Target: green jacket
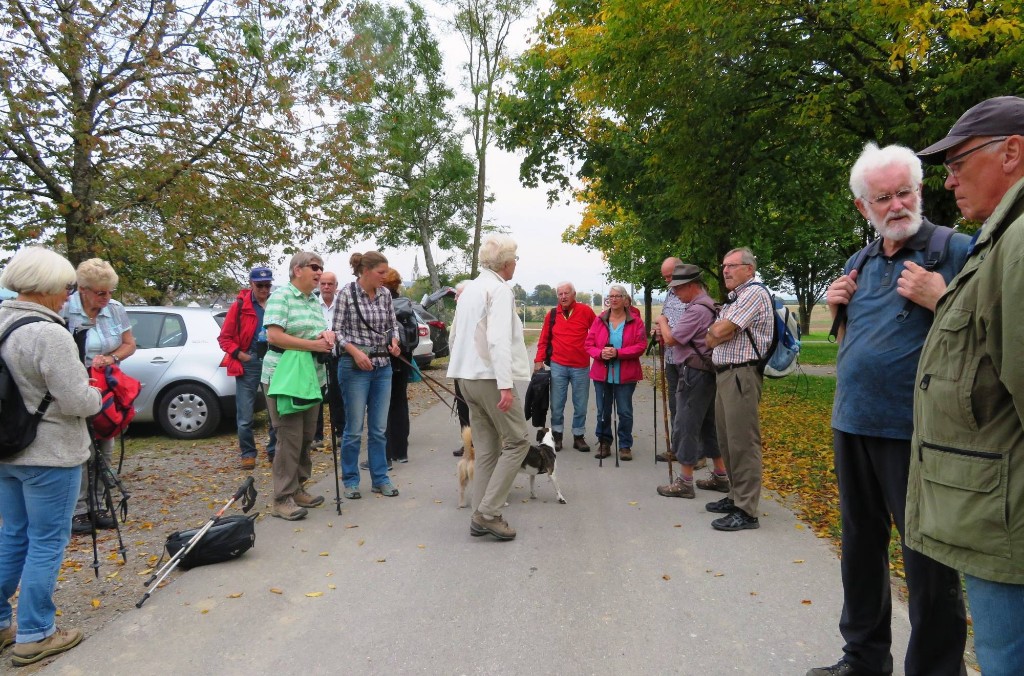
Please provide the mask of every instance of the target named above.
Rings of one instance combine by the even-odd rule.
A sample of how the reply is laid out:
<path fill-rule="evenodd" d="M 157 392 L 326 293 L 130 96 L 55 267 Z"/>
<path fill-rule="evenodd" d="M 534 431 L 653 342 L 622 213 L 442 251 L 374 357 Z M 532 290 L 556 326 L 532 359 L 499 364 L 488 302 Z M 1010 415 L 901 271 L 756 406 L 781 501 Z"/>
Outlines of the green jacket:
<path fill-rule="evenodd" d="M 1024 352 L 1024 205 L 1024 178 L 1007 192 L 983 228 L 964 269 L 953 280 L 940 300 L 918 364 L 914 411 L 914 432 L 906 513 L 906 541 L 911 548 L 975 577 L 1010 584 L 1024 584 Z"/>
<path fill-rule="evenodd" d="M 279 415 L 286 415 L 307 410 L 323 401 L 317 375 L 317 365 L 312 352 L 297 350 L 286 350 L 281 355 L 272 376 L 267 392 L 268 396 L 275 397 Z"/>

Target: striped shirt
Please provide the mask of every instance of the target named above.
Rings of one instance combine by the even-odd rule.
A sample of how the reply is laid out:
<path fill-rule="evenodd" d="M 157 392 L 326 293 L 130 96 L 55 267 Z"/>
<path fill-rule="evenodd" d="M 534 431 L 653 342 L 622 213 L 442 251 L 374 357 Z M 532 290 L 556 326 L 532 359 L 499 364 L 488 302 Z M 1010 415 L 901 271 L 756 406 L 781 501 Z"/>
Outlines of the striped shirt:
<path fill-rule="evenodd" d="M 662 315 L 666 317 L 670 330 L 674 329 L 675 325 L 683 315 L 687 308 L 687 304 L 680 300 L 670 287 L 663 305 Z M 665 352 L 665 362 L 668 364 L 674 364 L 678 363 L 676 360 L 675 349 L 667 349 Z"/>
<path fill-rule="evenodd" d="M 766 358 L 772 340 L 774 328 L 774 319 L 770 294 L 752 279 L 742 284 L 729 294 L 730 302 L 723 307 L 719 315 L 719 319 L 726 319 L 739 327 L 733 338 L 715 347 L 713 353 L 713 363 L 717 366 L 757 361 L 761 358 Z M 757 346 L 755 350 L 750 337 L 751 333 Z"/>
<path fill-rule="evenodd" d="M 390 290 L 385 287 L 378 288 L 373 300 L 357 282 L 353 282 L 339 289 L 336 305 L 333 328 L 337 336 L 339 346 L 342 350 L 348 343 L 352 343 L 364 351 L 384 353 L 394 338 L 399 339 L 399 326 L 395 314 Z M 390 356 L 371 357 L 373 367 L 382 367 L 390 364 Z M 357 313 L 355 303 L 359 304 Z"/>
<path fill-rule="evenodd" d="M 324 331 L 328 329 L 318 298 L 311 293 L 305 294 L 290 283 L 273 291 L 265 306 L 264 327 L 278 326 L 288 335 L 308 340 L 316 340 Z M 264 357 L 261 378 L 262 384 L 269 385 L 275 369 L 281 357 L 281 353 L 271 350 Z M 326 367 L 316 359 L 317 376 L 321 387 L 326 385 Z"/>

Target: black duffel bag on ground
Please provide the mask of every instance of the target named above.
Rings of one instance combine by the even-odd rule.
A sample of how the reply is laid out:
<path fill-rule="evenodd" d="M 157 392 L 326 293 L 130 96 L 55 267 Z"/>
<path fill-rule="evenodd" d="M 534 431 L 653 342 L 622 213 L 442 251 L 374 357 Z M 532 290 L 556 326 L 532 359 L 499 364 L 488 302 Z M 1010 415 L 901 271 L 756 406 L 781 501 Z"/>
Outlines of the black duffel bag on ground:
<path fill-rule="evenodd" d="M 255 538 L 254 520 L 260 513 L 256 513 L 249 515 L 234 515 L 220 518 L 214 524 L 186 555 L 181 559 L 180 568 L 187 569 L 227 561 L 238 557 L 254 546 Z M 168 555 L 172 557 L 180 550 L 188 545 L 189 541 L 197 534 L 200 528 L 172 533 L 165 544 Z"/>

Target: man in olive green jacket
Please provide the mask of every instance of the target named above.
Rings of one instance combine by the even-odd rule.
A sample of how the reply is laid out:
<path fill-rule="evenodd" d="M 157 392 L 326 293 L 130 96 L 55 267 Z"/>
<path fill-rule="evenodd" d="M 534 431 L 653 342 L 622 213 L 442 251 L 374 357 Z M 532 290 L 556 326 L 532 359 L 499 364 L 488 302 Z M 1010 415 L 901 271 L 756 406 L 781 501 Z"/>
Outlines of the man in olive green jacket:
<path fill-rule="evenodd" d="M 934 320 L 919 361 L 914 412 L 914 432 L 906 517 L 908 546 L 964 573 L 975 633 L 976 653 L 984 676 L 1024 673 L 1024 535 L 1024 315 L 1021 311 L 1024 300 L 1024 99 L 1007 95 L 985 101 L 965 112 L 944 139 L 917 153 L 925 162 L 945 165 L 948 175 L 944 186 L 953 191 L 965 219 L 984 222 L 973 242 L 966 265 L 938 302 Z"/>

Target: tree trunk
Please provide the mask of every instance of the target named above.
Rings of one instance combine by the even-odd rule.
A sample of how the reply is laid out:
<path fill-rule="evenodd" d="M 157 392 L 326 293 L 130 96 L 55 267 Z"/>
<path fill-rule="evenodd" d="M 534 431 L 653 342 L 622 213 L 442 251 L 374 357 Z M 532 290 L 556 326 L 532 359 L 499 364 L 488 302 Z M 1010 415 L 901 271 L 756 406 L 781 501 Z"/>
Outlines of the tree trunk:
<path fill-rule="evenodd" d="M 419 228 L 424 254 L 424 260 L 430 281 L 430 286 L 432 291 L 438 291 L 440 287 L 439 277 L 432 253 L 430 243 L 430 238 L 429 227 L 422 219 Z"/>

